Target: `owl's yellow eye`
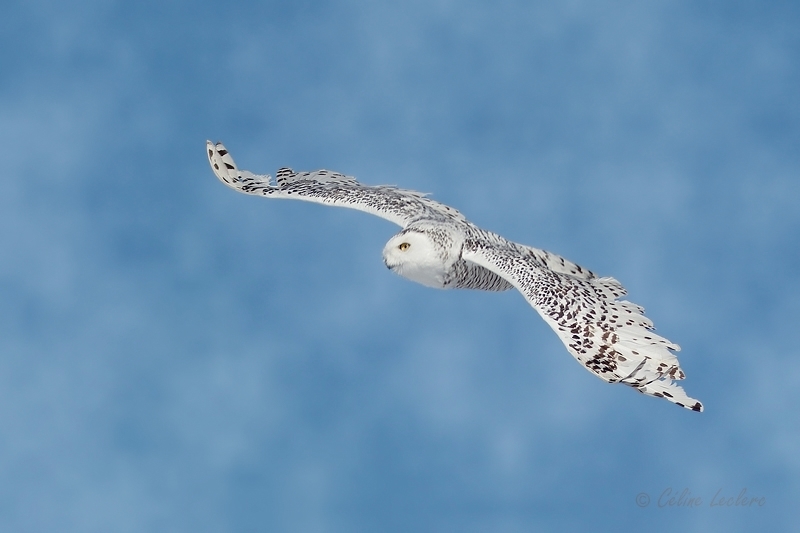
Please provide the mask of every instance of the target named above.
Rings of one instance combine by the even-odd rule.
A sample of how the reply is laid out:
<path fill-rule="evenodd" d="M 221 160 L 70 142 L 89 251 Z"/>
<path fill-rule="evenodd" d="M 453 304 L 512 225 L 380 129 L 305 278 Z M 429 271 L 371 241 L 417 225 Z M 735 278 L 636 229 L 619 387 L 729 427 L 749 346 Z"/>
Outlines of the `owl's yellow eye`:
<path fill-rule="evenodd" d="M 402 242 L 398 247 L 401 251 L 405 251 L 406 250 L 410 247 L 410 243 L 406 242 Z"/>

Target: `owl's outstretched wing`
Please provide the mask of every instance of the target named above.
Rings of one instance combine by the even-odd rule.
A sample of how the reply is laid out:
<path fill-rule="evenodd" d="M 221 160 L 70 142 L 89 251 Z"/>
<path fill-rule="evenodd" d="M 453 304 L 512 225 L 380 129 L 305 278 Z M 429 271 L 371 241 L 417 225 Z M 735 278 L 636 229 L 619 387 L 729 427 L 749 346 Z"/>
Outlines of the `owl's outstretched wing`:
<path fill-rule="evenodd" d="M 310 172 L 296 172 L 287 168 L 279 169 L 274 183 L 269 175 L 257 175 L 245 170 L 239 170 L 224 145 L 207 141 L 207 155 L 214 174 L 225 184 L 242 193 L 266 197 L 296 199 L 329 205 L 351 208 L 373 214 L 405 227 L 412 222 L 420 219 L 466 221 L 463 215 L 457 210 L 428 198 L 424 194 L 391 186 L 369 186 L 359 183 L 355 178 L 326 170 Z"/>
<path fill-rule="evenodd" d="M 610 383 L 624 383 L 646 394 L 666 399 L 680 406 L 696 411 L 703 411 L 703 404 L 689 397 L 675 381 L 683 379 L 685 375 L 672 351 L 679 351 L 681 347 L 652 332 L 653 324 L 643 313 L 643 308 L 630 302 L 617 299 L 627 293 L 617 280 L 609 277 L 599 278 L 587 270 L 575 271 L 572 263 L 537 249 L 516 244 L 486 232 L 491 238 L 470 238 L 465 244 L 462 257 L 499 275 L 517 288 L 557 334 L 572 355 L 591 372 Z"/>

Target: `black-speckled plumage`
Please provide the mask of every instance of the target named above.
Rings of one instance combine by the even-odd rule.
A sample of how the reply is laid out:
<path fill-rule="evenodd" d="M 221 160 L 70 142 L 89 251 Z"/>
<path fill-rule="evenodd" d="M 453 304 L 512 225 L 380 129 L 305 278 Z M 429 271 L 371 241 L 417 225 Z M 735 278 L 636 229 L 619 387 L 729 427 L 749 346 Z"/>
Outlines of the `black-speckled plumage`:
<path fill-rule="evenodd" d="M 674 382 L 685 377 L 673 352 L 680 350 L 679 346 L 654 333 L 652 323 L 637 304 L 618 299 L 627 293 L 614 278 L 603 278 L 555 254 L 509 241 L 498 235 L 481 229 L 471 223 L 458 211 L 433 200 L 420 193 L 391 186 L 367 186 L 348 176 L 329 171 L 296 172 L 286 168 L 279 169 L 274 185 L 269 176 L 239 170 L 223 145 L 209 142 L 207 148 L 209 161 L 215 174 L 223 183 L 243 193 L 267 197 L 295 199 L 361 210 L 397 223 L 404 229 L 391 239 L 384 250 L 384 260 L 389 268 L 410 279 L 434 287 L 503 291 L 515 286 L 554 330 L 572 355 L 588 370 L 607 382 L 627 384 L 645 394 L 664 398 L 690 410 L 703 411 L 702 404 L 688 395 Z"/>

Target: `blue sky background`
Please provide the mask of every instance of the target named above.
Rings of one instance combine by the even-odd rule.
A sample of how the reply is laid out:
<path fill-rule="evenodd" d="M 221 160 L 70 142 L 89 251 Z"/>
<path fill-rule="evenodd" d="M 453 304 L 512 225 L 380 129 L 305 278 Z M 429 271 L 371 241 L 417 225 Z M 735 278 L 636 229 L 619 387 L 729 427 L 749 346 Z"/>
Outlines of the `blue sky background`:
<path fill-rule="evenodd" d="M 24 532 L 463 531 L 711 531 L 787 530 L 797 523 L 800 482 L 798 303 L 800 256 L 800 6 L 795 2 L 716 1 L 400 2 L 63 2 L 6 1 L 0 24 L 0 140 L 3 146 L 0 219 L 0 530 Z M 394 276 L 382 266 L 380 251 L 396 227 L 366 214 L 295 202 L 272 202 L 236 194 L 214 180 L 203 151 L 206 138 L 224 141 L 242 168 L 273 173 L 279 166 L 342 171 L 371 184 L 388 183 L 432 193 L 478 224 L 514 240 L 559 253 L 600 274 L 618 277 L 667 338 L 680 343 L 687 391 L 707 404 L 701 415 L 596 379 L 578 365 L 520 295 L 434 291 Z M 743 489 L 767 503 L 749 509 L 709 507 L 715 493 L 734 497 Z M 703 498 L 700 508 L 658 506 L 666 489 Z M 647 508 L 636 506 L 640 492 L 652 498 Z"/>

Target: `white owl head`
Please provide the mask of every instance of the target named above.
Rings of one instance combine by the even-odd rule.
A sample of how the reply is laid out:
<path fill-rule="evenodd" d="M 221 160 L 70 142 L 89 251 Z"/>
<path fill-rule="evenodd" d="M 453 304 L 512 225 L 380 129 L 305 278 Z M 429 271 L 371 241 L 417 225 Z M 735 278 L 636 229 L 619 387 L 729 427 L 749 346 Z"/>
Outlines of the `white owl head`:
<path fill-rule="evenodd" d="M 424 285 L 436 288 L 443 288 L 445 276 L 449 266 L 445 262 L 442 246 L 436 243 L 425 231 L 409 228 L 397 234 L 388 241 L 383 250 L 383 256 L 384 262 L 389 269 L 401 276 Z"/>

